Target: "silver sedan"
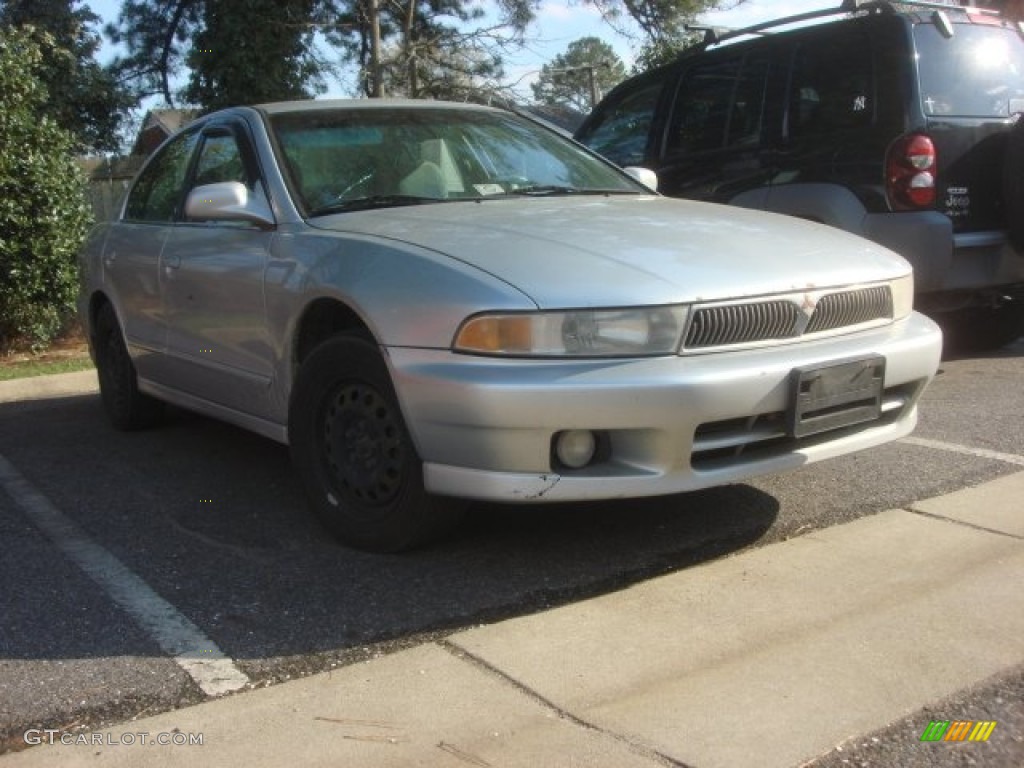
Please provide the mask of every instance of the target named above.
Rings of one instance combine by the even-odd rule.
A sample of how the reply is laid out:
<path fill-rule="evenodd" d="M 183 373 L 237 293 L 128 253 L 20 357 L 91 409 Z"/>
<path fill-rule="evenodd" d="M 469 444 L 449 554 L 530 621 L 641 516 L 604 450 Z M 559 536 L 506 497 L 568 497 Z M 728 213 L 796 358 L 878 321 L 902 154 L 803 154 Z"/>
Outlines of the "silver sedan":
<path fill-rule="evenodd" d="M 498 109 L 431 102 L 328 101 L 272 104 L 216 112 L 190 125 L 155 152 L 135 180 L 115 221 L 98 226 L 81 252 L 81 308 L 98 368 L 104 407 L 118 429 L 154 425 L 165 402 L 208 414 L 288 444 L 314 511 L 342 542 L 373 551 L 396 551 L 420 544 L 451 526 L 468 499 L 545 502 L 668 494 L 741 480 L 890 442 L 914 429 L 918 397 L 938 368 L 942 337 L 932 322 L 912 311 L 913 281 L 909 264 L 890 251 L 830 228 L 769 214 L 661 198 L 643 169 L 622 171 L 545 127 Z"/>

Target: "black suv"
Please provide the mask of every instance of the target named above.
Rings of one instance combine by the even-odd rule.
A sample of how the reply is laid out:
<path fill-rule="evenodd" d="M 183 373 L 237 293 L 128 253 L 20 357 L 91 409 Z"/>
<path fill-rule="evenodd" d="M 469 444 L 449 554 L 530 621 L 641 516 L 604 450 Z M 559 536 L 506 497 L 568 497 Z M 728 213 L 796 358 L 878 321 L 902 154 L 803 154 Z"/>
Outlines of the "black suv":
<path fill-rule="evenodd" d="M 644 166 L 657 172 L 662 194 L 764 209 L 830 224 L 879 242 L 902 254 L 914 265 L 918 308 L 938 318 L 957 342 L 977 348 L 1001 346 L 1024 332 L 1024 252 L 1009 245 L 1007 231 L 1011 219 L 1024 220 L 1022 179 L 1010 178 L 1007 145 L 1015 120 L 1024 109 L 1024 27 L 990 10 L 919 2 L 898 3 L 845 1 L 839 8 L 814 12 L 734 31 L 708 30 L 704 43 L 683 51 L 674 62 L 623 82 L 602 101 L 579 129 L 575 138 L 622 166 Z M 1024 141 L 1023 120 L 1013 140 Z"/>

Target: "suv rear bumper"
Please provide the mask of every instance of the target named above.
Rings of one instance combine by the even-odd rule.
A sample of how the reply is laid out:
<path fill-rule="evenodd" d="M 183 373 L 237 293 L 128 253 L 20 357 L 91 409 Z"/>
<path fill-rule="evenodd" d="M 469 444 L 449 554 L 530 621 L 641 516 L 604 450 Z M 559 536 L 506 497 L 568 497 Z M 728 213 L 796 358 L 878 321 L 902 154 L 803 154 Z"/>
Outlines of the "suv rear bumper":
<path fill-rule="evenodd" d="M 995 230 L 954 234 L 950 219 L 937 211 L 866 214 L 863 235 L 899 253 L 912 264 L 915 274 L 915 287 L 918 294 L 948 293 L 962 296 L 959 305 L 973 292 L 1004 288 L 1024 282 L 1024 255 L 1010 245 L 1003 230 Z"/>

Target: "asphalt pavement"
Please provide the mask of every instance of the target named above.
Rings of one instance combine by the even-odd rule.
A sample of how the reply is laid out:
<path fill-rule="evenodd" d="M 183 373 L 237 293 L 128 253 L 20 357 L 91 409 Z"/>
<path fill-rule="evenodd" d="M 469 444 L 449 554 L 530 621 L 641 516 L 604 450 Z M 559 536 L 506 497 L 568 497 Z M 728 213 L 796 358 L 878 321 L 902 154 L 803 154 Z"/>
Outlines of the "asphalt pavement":
<path fill-rule="evenodd" d="M 303 765 L 308 766 L 640 766 L 740 767 L 944 765 L 1024 766 L 1024 590 L 1024 471 L 978 485 L 755 548 L 550 610 L 465 629 L 401 651 L 287 683 L 233 693 L 101 731 L 34 733 L 26 738 L 39 745 L 0 758 L 0 768 L 35 766 Z M 996 722 L 987 741 L 920 741 L 932 721 Z M 48 388 L 90 386 L 89 374 L 73 374 L 47 383 Z M 3 387 L 0 400 L 25 396 Z"/>

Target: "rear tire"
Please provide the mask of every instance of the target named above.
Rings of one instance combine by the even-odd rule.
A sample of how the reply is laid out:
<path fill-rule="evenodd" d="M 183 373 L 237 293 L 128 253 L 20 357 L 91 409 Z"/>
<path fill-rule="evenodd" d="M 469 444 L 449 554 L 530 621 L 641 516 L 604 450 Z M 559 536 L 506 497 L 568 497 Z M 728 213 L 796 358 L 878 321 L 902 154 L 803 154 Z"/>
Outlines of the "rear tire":
<path fill-rule="evenodd" d="M 386 364 L 375 344 L 362 336 L 342 335 L 321 343 L 302 364 L 293 389 L 289 417 L 289 440 L 292 457 L 314 512 L 337 539 L 348 546 L 374 552 L 399 552 L 424 544 L 452 527 L 461 518 L 462 504 L 430 495 L 424 490 L 422 462 L 407 431 Z"/>
<path fill-rule="evenodd" d="M 110 304 L 105 304 L 97 313 L 93 340 L 95 362 L 97 368 L 101 399 L 109 420 L 116 429 L 127 431 L 144 429 L 159 423 L 163 416 L 164 404 L 139 392 L 135 367 L 128 352 L 115 312 Z"/>
<path fill-rule="evenodd" d="M 970 307 L 950 312 L 946 312 L 935 318 L 942 328 L 944 336 L 944 346 L 947 354 L 971 354 L 988 352 L 997 350 L 1013 342 L 1024 335 L 1024 302 L 1008 300 L 998 306 L 990 307 Z"/>

